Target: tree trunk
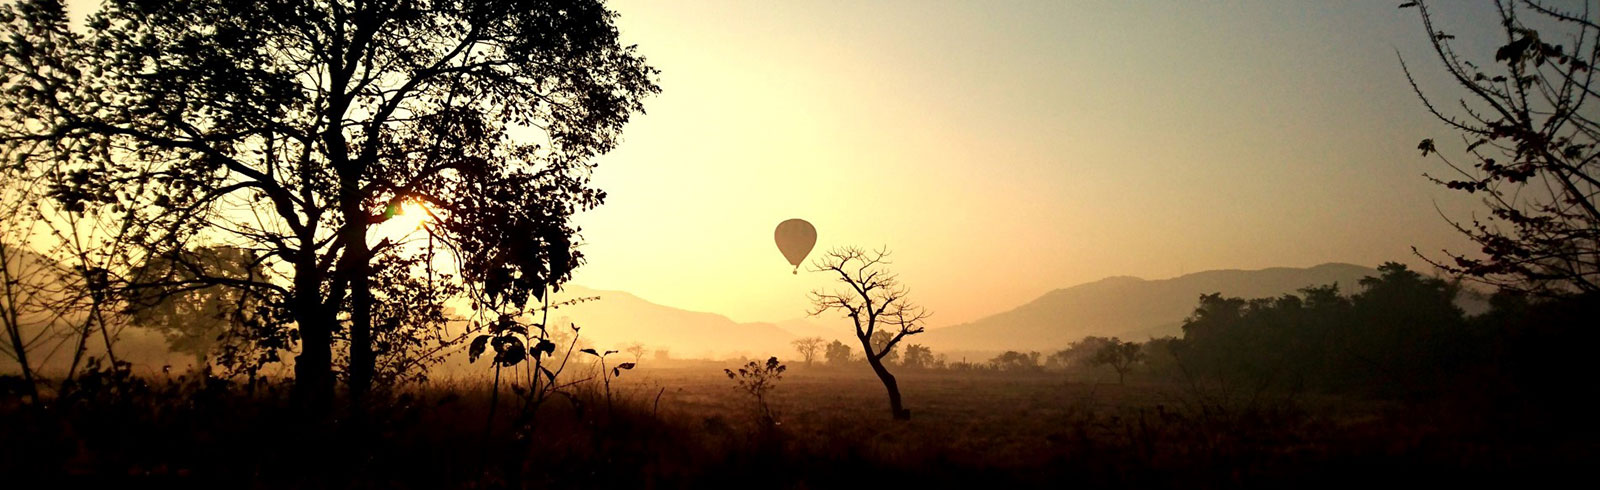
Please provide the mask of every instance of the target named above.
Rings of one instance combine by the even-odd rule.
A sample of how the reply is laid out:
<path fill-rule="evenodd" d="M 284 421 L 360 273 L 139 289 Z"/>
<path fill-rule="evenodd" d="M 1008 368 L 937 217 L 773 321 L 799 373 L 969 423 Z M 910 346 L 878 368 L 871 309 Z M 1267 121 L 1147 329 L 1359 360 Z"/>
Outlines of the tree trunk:
<path fill-rule="evenodd" d="M 346 179 L 347 191 L 341 206 L 347 225 L 340 232 L 344 247 L 340 265 L 340 279 L 347 281 L 351 302 L 349 356 L 349 386 L 352 396 L 359 399 L 370 390 L 375 369 L 375 354 L 372 349 L 371 313 L 372 297 L 369 280 L 371 251 L 367 243 L 367 214 L 355 192 L 358 182 L 354 179 Z"/>
<path fill-rule="evenodd" d="M 910 411 L 903 408 L 901 396 L 896 379 L 886 368 L 881 361 L 869 352 L 867 356 L 867 360 L 887 390 L 892 417 L 896 420 L 910 420 Z"/>
<path fill-rule="evenodd" d="M 314 256 L 304 251 L 296 265 L 295 290 L 292 309 L 300 334 L 301 353 L 295 358 L 295 375 L 294 394 L 303 405 L 315 411 L 323 411 L 329 408 L 333 396 L 332 349 L 333 318 L 323 304 L 321 292 L 321 275 L 317 272 Z"/>

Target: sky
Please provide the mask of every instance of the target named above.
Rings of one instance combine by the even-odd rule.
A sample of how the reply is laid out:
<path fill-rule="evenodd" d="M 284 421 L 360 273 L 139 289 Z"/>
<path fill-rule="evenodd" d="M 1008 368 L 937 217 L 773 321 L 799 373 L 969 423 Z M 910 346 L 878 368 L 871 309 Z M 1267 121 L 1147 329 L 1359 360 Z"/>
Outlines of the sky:
<path fill-rule="evenodd" d="M 621 147 L 601 158 L 594 183 L 610 194 L 606 205 L 578 217 L 586 262 L 574 282 L 591 288 L 627 291 L 656 303 L 749 321 L 781 321 L 806 315 L 808 290 L 831 285 L 826 274 L 792 271 L 772 241 L 775 225 L 789 218 L 807 219 L 818 229 L 817 254 L 834 246 L 887 247 L 912 300 L 933 310 L 932 326 L 957 324 L 1013 308 L 1051 290 L 1123 274 L 1155 280 L 1203 270 L 1396 261 L 1425 266 L 1410 250 L 1473 249 L 1440 215 L 1469 218 L 1474 202 L 1429 183 L 1421 174 L 1442 169 L 1415 151 L 1420 138 L 1438 138 L 1444 151 L 1463 146 L 1425 111 L 1405 80 L 1397 54 L 1411 62 L 1424 89 L 1453 101 L 1415 11 L 1397 9 L 1398 1 L 789 1 L 612 1 L 622 36 L 660 70 L 661 93 L 626 127 Z M 1498 40 L 1490 2 L 1442 2 L 1438 21 L 1470 54 L 1486 60 Z M 95 2 L 74 0 L 70 6 L 79 17 Z"/>
<path fill-rule="evenodd" d="M 915 2 L 615 2 L 622 36 L 661 70 L 662 91 L 626 129 L 624 144 L 603 159 L 595 182 L 611 196 L 604 206 L 581 217 L 587 262 L 575 281 L 594 288 L 626 290 L 654 302 L 751 321 L 792 319 L 806 314 L 808 289 L 828 284 L 824 273 L 793 275 L 773 243 L 773 228 L 786 218 L 806 218 L 818 228 L 818 250 L 845 245 L 890 248 L 913 299 L 934 311 L 933 326 L 961 323 L 1013 308 L 1051 290 L 1120 274 L 1156 279 L 1202 270 L 1396 261 L 1425 266 L 1410 250 L 1473 250 L 1440 216 L 1469 217 L 1474 203 L 1430 183 L 1420 174 L 1441 169 L 1415 151 L 1420 138 L 1435 137 L 1446 150 L 1458 138 L 1431 119 L 1406 82 L 1396 52 L 1416 68 L 1425 88 L 1450 98 L 1415 11 L 1388 1 Z M 1438 21 L 1481 53 L 1492 53 L 1495 26 L 1489 2 L 1450 2 Z"/>

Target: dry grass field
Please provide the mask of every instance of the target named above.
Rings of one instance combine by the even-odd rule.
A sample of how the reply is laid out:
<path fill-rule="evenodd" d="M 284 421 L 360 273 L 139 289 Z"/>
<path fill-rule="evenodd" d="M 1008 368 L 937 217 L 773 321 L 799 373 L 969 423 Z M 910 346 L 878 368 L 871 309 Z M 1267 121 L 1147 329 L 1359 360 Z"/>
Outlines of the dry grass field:
<path fill-rule="evenodd" d="M 39 411 L 8 403 L 0 436 L 0 470 L 28 481 L 73 482 L 120 480 L 171 486 L 437 488 L 701 488 L 712 487 L 841 488 L 872 486 L 947 488 L 1045 487 L 1144 488 L 1334 487 L 1400 481 L 1475 487 L 1496 483 L 1537 483 L 1579 473 L 1595 461 L 1596 447 L 1584 426 L 1556 424 L 1551 420 L 1435 402 L 1411 403 L 1276 393 L 1231 393 L 1132 375 L 1123 387 L 1108 373 L 907 372 L 899 375 L 912 420 L 892 422 L 881 386 L 868 370 L 797 366 L 787 372 L 769 397 L 776 424 L 764 423 L 753 400 L 720 371 L 736 362 L 679 362 L 653 368 L 649 362 L 613 381 L 609 405 L 601 382 L 579 383 L 526 418 L 507 376 L 492 425 L 487 423 L 488 385 L 483 379 L 435 381 L 426 387 L 372 401 L 363 413 L 346 412 L 332 420 L 300 418 L 280 385 L 260 386 L 252 396 L 239 388 L 172 380 L 114 383 L 60 400 L 65 405 Z"/>

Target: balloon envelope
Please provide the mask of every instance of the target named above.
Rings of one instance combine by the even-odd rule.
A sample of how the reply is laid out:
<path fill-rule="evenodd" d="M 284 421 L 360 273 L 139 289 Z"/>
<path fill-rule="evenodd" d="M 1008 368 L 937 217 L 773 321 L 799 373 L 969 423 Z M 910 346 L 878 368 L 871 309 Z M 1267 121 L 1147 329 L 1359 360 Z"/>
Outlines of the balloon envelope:
<path fill-rule="evenodd" d="M 806 221 L 801 219 L 789 219 L 779 224 L 775 231 L 775 240 L 779 249 L 791 265 L 795 266 L 795 273 L 815 244 L 817 235 L 814 227 Z"/>

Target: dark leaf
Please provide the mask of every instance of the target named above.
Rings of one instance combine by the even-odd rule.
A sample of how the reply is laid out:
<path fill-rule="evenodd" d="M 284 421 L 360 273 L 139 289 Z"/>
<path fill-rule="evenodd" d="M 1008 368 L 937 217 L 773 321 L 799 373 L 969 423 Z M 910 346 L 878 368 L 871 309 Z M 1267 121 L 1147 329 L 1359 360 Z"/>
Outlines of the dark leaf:
<path fill-rule="evenodd" d="M 553 355 L 554 350 L 556 349 L 556 345 L 552 342 L 546 339 L 540 339 L 530 350 L 532 354 L 536 357 L 540 355 Z"/>
<path fill-rule="evenodd" d="M 469 355 L 469 362 L 474 362 L 477 358 L 483 354 L 486 349 L 488 341 L 490 337 L 487 335 L 480 335 L 471 342 L 468 353 Z"/>
<path fill-rule="evenodd" d="M 526 351 L 522 347 L 520 342 L 515 342 L 515 344 L 500 352 L 496 356 L 496 361 L 507 367 L 516 365 L 526 359 Z"/>

